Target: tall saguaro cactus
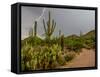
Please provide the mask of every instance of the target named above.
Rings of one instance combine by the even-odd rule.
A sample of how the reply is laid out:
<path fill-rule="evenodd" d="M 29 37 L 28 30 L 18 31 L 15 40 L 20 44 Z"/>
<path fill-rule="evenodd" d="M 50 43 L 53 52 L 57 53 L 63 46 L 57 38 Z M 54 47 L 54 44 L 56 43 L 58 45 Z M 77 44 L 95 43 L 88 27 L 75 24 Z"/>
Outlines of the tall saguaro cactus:
<path fill-rule="evenodd" d="M 38 35 L 37 34 L 37 21 L 35 21 L 34 28 L 34 36 Z"/>
<path fill-rule="evenodd" d="M 54 19 L 51 20 L 51 14 L 49 10 L 49 16 L 48 17 L 50 18 L 48 20 L 47 23 L 46 22 L 43 18 L 44 31 L 45 31 L 46 38 L 50 40 L 51 36 L 53 34 L 54 31 L 56 26 L 56 22 L 54 22 Z M 45 25 L 45 24 L 47 24 Z M 47 26 L 46 26 L 47 25 Z"/>
<path fill-rule="evenodd" d="M 63 52 L 64 48 L 64 35 L 61 35 L 61 49 Z"/>

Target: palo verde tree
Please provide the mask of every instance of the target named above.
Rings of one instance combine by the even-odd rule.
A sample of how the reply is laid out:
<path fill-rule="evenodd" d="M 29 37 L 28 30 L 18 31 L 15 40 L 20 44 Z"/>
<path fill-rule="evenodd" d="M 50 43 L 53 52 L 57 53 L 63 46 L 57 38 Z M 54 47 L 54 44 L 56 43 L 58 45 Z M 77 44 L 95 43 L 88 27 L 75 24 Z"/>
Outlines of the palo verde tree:
<path fill-rule="evenodd" d="M 46 24 L 46 22 L 43 18 L 43 24 L 46 37 L 46 38 L 48 41 L 49 42 L 51 38 L 51 34 L 52 35 L 54 31 L 56 26 L 56 23 L 53 18 L 51 21 L 51 14 L 49 10 L 48 18 L 49 18 L 47 22 Z"/>

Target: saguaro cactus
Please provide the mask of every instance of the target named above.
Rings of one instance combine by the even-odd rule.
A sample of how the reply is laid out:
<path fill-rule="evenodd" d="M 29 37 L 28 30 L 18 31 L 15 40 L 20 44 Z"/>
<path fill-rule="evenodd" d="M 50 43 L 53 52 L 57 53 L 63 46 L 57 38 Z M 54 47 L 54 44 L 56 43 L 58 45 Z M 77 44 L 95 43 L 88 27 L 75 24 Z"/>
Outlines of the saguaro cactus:
<path fill-rule="evenodd" d="M 35 21 L 34 28 L 34 36 L 38 35 L 37 34 L 37 21 Z"/>
<path fill-rule="evenodd" d="M 61 49 L 63 52 L 64 48 L 64 35 L 61 35 Z"/>
<path fill-rule="evenodd" d="M 51 14 L 49 10 L 49 16 L 48 17 L 50 18 L 48 20 L 47 23 L 45 22 L 45 20 L 43 19 L 44 31 L 45 31 L 46 38 L 50 40 L 51 36 L 52 35 L 55 29 L 56 26 L 56 22 L 54 22 L 54 19 L 51 20 Z M 45 24 L 47 24 L 45 25 Z M 46 26 L 47 25 L 47 26 Z"/>
<path fill-rule="evenodd" d="M 59 40 L 58 44 L 61 45 L 61 30 L 59 30 Z"/>

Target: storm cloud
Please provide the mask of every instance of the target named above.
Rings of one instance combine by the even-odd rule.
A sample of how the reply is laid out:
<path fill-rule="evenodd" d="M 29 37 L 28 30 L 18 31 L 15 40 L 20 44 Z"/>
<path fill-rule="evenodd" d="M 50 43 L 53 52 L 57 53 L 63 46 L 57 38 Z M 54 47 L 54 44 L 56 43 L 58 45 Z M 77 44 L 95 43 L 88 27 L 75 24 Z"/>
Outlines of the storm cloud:
<path fill-rule="evenodd" d="M 45 11 L 44 8 L 45 7 L 32 7 L 22 6 L 21 9 L 21 38 L 23 39 L 27 37 L 28 37 L 28 35 L 29 29 L 34 27 L 34 21 L 39 18 L 41 16 L 41 17 L 39 20 L 38 19 L 38 23 L 37 30 L 38 36 L 43 37 L 44 32 L 43 25 L 43 20 L 44 18 L 47 23 L 48 17 L 48 11 L 52 12 L 51 13 L 51 18 L 55 20 L 56 24 L 56 27 L 53 35 L 58 36 L 58 33 L 60 29 L 62 33 L 66 36 L 73 34 L 79 35 L 81 30 L 82 33 L 86 33 L 91 30 L 95 29 L 95 11 L 91 10 L 86 10 L 72 9 L 68 9 L 52 8 L 45 8 Z M 43 13 L 43 9 L 44 10 L 44 14 L 42 16 L 41 15 Z"/>

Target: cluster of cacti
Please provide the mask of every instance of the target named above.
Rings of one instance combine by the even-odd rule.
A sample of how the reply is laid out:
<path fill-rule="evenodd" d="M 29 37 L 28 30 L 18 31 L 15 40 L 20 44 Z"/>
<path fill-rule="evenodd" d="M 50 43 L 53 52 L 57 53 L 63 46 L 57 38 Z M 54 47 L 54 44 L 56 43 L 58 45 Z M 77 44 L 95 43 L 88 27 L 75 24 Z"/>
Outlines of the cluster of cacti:
<path fill-rule="evenodd" d="M 21 57 L 23 64 L 22 62 L 23 70 L 32 70 L 45 69 L 49 69 L 54 68 L 58 65 L 64 64 L 65 60 L 63 55 L 62 57 L 61 47 L 60 49 L 59 45 L 54 45 L 50 47 L 46 46 L 42 47 L 39 46 L 35 48 L 34 46 L 34 48 L 30 46 L 26 47 L 26 46 L 22 48 L 22 54 L 21 52 L 22 56 L 21 54 L 22 59 Z M 26 57 L 27 56 L 29 57 Z"/>
<path fill-rule="evenodd" d="M 49 10 L 49 18 L 47 22 L 46 24 L 46 22 L 43 18 L 43 24 L 46 37 L 46 39 L 50 40 L 51 36 L 52 35 L 54 31 L 56 26 L 56 22 L 53 21 L 55 20 L 51 20 L 51 14 Z"/>
<path fill-rule="evenodd" d="M 42 46 L 37 46 L 33 48 L 32 46 L 28 45 L 24 46 L 21 51 L 21 60 L 22 64 L 21 62 L 22 70 L 22 71 L 35 70 L 46 69 L 50 69 L 54 68 L 52 69 L 59 67 L 57 66 L 62 66 L 63 65 L 68 61 L 72 60 L 74 56 L 73 54 L 66 54 L 66 51 L 65 54 L 61 51 L 61 47 L 57 44 L 55 44 L 49 47 L 47 46 L 40 47 Z"/>

